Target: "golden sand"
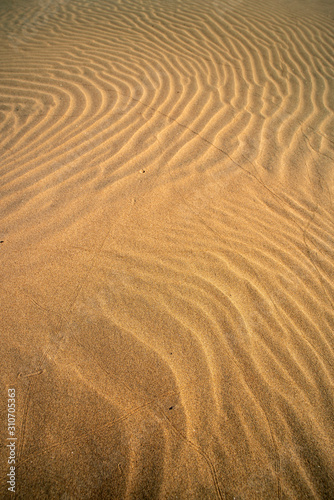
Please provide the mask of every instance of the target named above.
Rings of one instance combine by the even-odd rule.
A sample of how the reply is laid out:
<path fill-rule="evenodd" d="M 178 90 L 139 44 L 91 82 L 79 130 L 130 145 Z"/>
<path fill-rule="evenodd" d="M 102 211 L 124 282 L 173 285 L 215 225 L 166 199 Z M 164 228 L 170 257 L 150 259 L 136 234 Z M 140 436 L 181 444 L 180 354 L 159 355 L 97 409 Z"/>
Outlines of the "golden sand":
<path fill-rule="evenodd" d="M 1 498 L 14 498 L 8 488 L 7 389 L 16 389 L 15 498 L 28 499 L 326 499 L 334 498 L 334 422 L 333 399 L 334 365 L 334 265 L 333 172 L 334 148 L 333 105 L 334 6 L 331 1 L 197 0 L 52 0 L 1 2 L 0 150 L 1 368 Z"/>

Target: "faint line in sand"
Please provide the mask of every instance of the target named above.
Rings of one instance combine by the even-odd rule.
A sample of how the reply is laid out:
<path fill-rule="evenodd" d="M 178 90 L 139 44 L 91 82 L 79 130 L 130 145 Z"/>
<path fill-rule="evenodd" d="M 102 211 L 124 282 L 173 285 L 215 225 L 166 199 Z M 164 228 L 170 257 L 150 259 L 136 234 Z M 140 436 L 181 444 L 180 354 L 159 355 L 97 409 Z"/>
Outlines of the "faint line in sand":
<path fill-rule="evenodd" d="M 160 407 L 157 406 L 159 412 L 168 423 L 169 425 L 176 434 L 199 454 L 203 457 L 207 464 L 209 468 L 212 478 L 216 492 L 217 496 L 220 500 L 224 500 L 222 499 L 227 497 L 226 496 L 225 492 L 222 492 L 220 487 L 217 473 L 215 468 L 211 460 L 205 452 L 198 446 L 187 438 L 182 432 L 177 429 L 165 414 Z"/>
<path fill-rule="evenodd" d="M 163 393 L 155 398 L 148 401 L 136 407 L 114 421 L 103 424 L 98 427 L 94 427 L 96 432 L 101 432 L 106 429 L 110 429 L 114 427 L 122 422 L 127 420 L 136 414 L 150 406 L 156 405 L 156 402 L 168 396 L 178 395 L 180 393 L 177 391 L 168 391 Z M 20 460 L 18 467 L 23 464 L 29 461 L 29 460 L 32 455 L 35 457 L 41 456 L 49 452 L 54 449 L 58 448 L 62 448 L 68 444 L 75 444 L 80 442 L 87 437 L 87 432 L 72 439 L 68 439 L 54 444 L 46 447 L 40 451 L 40 449 L 33 451 L 23 460 Z M 24 420 L 23 429 L 25 429 L 26 423 L 26 418 L 28 407 L 29 401 L 29 397 L 26 397 L 26 403 L 24 413 L 25 417 Z M 29 391 L 30 387 L 31 381 L 29 381 Z M 21 441 L 21 451 L 23 446 Z M 1 485 L 4 481 L 0 481 Z"/>

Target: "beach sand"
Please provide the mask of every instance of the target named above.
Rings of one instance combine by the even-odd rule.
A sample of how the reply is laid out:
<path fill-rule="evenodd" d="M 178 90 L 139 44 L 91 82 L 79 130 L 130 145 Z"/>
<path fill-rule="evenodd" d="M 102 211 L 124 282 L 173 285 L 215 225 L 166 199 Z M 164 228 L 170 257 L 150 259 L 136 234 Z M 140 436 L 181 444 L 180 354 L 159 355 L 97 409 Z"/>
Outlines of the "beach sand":
<path fill-rule="evenodd" d="M 1 385 L 1 498 L 38 499 L 334 499 L 334 422 L 333 399 L 334 365 L 334 224 L 333 213 L 334 161 L 333 92 L 334 4 L 327 0 L 206 0 L 99 0 L 1 1 L 0 152 Z M 15 435 L 10 439 L 7 427 L 7 392 L 15 388 Z M 9 456 L 12 441 L 15 457 L 15 494 L 8 490 Z"/>

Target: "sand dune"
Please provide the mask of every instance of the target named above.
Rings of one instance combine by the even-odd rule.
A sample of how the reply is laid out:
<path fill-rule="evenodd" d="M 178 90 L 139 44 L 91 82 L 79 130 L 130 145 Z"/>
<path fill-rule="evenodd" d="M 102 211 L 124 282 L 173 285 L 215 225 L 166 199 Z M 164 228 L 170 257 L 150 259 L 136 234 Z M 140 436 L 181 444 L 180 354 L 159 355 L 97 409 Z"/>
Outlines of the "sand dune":
<path fill-rule="evenodd" d="M 2 383 L 6 390 L 1 407 L 3 444 L 7 442 L 7 388 L 16 388 L 16 498 L 220 499 L 334 499 L 333 418 L 334 315 L 333 126 L 333 7 L 329 1 L 264 2 L 255 0 L 167 1 L 62 0 L 25 2 L 1 3 L 0 156 Z M 1 498 L 14 497 L 8 490 L 8 450 L 4 445 L 1 457 Z"/>

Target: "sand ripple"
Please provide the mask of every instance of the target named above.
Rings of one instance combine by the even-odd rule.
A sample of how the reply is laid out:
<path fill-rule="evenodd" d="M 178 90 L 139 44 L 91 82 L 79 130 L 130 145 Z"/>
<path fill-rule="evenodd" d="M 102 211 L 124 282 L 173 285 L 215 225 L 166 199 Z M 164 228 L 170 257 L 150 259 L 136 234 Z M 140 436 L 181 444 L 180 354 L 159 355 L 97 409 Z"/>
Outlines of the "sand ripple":
<path fill-rule="evenodd" d="M 228 499 L 333 498 L 333 366 L 334 362 L 333 209 L 333 8 L 328 2 L 196 1 L 111 1 L 65 0 L 20 2 L 1 5 L 2 55 L 0 86 L 0 198 L 2 219 L 0 248 L 2 281 L 3 384 L 17 387 L 18 498 L 224 498 Z M 0 486 L 6 496 L 5 471 Z"/>

